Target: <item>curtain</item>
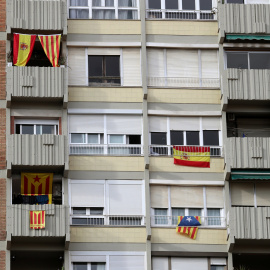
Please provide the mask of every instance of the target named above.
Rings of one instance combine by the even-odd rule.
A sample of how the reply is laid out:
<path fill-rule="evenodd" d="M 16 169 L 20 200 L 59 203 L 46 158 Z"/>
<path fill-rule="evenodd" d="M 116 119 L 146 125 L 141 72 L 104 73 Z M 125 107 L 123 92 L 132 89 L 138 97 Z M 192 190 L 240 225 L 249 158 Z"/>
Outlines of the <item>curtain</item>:
<path fill-rule="evenodd" d="M 70 6 L 88 6 L 88 0 L 70 0 Z"/>
<path fill-rule="evenodd" d="M 119 10 L 118 17 L 120 19 L 126 20 L 130 19 L 134 20 L 138 19 L 138 15 L 137 11 L 129 10 Z"/>
<path fill-rule="evenodd" d="M 115 19 L 115 11 L 113 10 L 95 10 L 91 11 L 93 12 L 93 19 Z"/>
<path fill-rule="evenodd" d="M 209 225 L 214 225 L 219 226 L 221 225 L 220 214 L 220 209 L 207 209 L 207 213 L 208 219 L 207 218 L 208 224 Z"/>
<path fill-rule="evenodd" d="M 137 0 L 119 0 L 118 6 L 121 7 L 136 7 L 137 5 Z"/>
<path fill-rule="evenodd" d="M 89 19 L 89 10 L 87 9 L 70 9 L 69 12 L 69 18 L 72 19 Z"/>

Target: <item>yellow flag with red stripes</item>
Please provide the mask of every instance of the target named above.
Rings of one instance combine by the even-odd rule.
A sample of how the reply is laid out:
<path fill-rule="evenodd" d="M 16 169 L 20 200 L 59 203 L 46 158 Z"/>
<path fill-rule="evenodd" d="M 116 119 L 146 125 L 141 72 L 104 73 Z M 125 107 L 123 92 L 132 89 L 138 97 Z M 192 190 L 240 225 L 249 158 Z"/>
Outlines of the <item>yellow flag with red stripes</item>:
<path fill-rule="evenodd" d="M 44 229 L 45 227 L 45 211 L 30 211 L 30 228 L 33 229 Z"/>
<path fill-rule="evenodd" d="M 48 58 L 52 64 L 53 67 L 57 67 L 58 65 L 59 54 L 60 48 L 61 35 L 59 34 L 57 35 L 40 35 L 38 36 L 45 53 Z"/>

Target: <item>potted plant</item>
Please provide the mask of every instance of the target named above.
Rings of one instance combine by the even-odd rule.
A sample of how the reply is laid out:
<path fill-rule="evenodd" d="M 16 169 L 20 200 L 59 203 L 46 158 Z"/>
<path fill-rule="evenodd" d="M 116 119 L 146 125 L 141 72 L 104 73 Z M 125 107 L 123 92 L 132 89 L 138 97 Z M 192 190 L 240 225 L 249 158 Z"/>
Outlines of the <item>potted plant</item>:
<path fill-rule="evenodd" d="M 7 66 L 10 67 L 12 66 L 13 56 L 11 51 L 10 50 L 7 54 Z"/>
<path fill-rule="evenodd" d="M 66 62 L 67 58 L 66 56 L 60 56 L 58 61 L 58 65 L 63 68 L 64 67 L 66 66 Z"/>

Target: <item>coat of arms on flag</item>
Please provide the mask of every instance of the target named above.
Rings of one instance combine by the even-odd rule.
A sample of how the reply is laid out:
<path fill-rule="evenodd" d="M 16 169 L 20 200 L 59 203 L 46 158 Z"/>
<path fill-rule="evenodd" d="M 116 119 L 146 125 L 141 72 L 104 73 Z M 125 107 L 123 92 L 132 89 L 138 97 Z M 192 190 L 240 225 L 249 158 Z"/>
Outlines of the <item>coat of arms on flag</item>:
<path fill-rule="evenodd" d="M 44 229 L 45 227 L 45 211 L 30 211 L 30 228 L 33 229 Z"/>
<path fill-rule="evenodd" d="M 176 228 L 176 232 L 184 234 L 187 234 L 191 239 L 195 240 L 197 235 L 198 227 L 196 227 L 201 225 L 201 220 L 200 216 L 178 216 L 178 224 Z"/>

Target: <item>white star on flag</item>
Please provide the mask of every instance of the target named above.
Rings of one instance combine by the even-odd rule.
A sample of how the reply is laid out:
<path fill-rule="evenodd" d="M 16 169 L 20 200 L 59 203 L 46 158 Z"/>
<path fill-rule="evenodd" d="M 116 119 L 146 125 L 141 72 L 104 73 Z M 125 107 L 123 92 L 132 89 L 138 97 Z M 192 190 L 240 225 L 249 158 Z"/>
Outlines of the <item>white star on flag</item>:
<path fill-rule="evenodd" d="M 191 220 L 191 217 L 187 217 L 186 220 L 190 222 L 191 222 L 192 218 Z"/>

